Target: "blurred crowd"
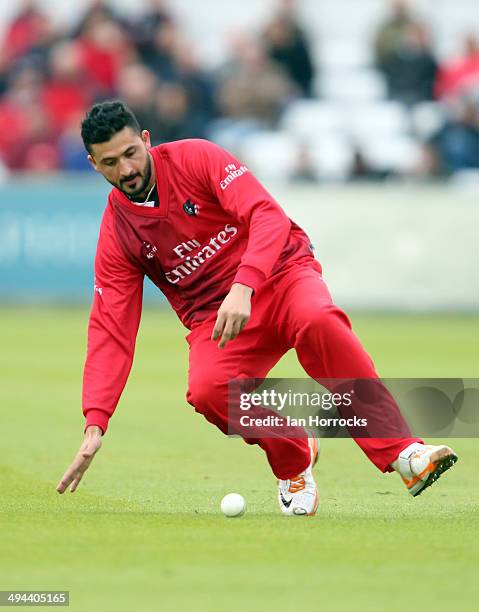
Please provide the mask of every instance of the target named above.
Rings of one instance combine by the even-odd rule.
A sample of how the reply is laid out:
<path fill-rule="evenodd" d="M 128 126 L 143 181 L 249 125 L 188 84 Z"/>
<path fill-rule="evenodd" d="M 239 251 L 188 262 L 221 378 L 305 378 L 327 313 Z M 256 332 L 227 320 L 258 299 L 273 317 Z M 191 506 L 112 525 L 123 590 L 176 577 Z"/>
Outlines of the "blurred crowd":
<path fill-rule="evenodd" d="M 258 35 L 239 33 L 231 38 L 229 55 L 217 70 L 207 70 L 201 65 L 194 45 L 171 14 L 163 1 L 151 0 L 143 13 L 132 21 L 117 13 L 108 0 L 92 0 L 79 21 L 67 31 L 57 29 L 51 15 L 44 12 L 34 0 L 22 0 L 16 15 L 8 25 L 0 42 L 0 163 L 12 171 L 46 172 L 59 170 L 80 171 L 88 168 L 79 133 L 79 124 L 86 110 L 93 102 L 119 97 L 127 102 L 156 143 L 191 137 L 210 137 L 233 130 L 263 128 L 274 129 L 286 108 L 296 100 L 316 97 L 321 76 L 320 67 L 313 62 L 312 41 L 298 20 L 293 0 L 279 2 L 277 11 Z M 424 156 L 418 173 L 429 176 L 446 175 L 461 169 L 479 168 L 479 43 L 473 36 L 466 38 L 461 56 L 440 63 L 434 52 L 427 26 L 415 17 L 404 2 L 392 3 L 391 16 L 377 31 L 374 43 L 375 64 L 386 80 L 389 98 L 410 107 L 427 101 L 441 101 L 446 109 L 444 122 L 424 141 Z M 358 154 L 350 175 L 375 178 L 374 172 Z"/>
<path fill-rule="evenodd" d="M 57 31 L 50 16 L 40 9 L 35 0 L 23 0 L 21 8 L 6 30 L 0 49 L 0 160 L 11 170 L 44 171 L 62 169 L 73 171 L 88 168 L 83 148 L 79 139 L 79 123 L 87 108 L 94 102 L 118 97 L 126 101 L 138 117 L 141 124 L 150 130 L 153 143 L 158 143 L 189 137 L 207 137 L 212 123 L 219 118 L 246 118 L 274 124 L 289 97 L 311 95 L 313 70 L 306 40 L 300 28 L 285 12 L 268 25 L 261 43 L 240 34 L 231 43 L 231 54 L 221 69 L 212 73 L 204 70 L 198 61 L 194 48 L 160 0 L 151 1 L 149 7 L 138 19 L 129 22 L 106 1 L 94 0 L 78 23 L 70 31 Z"/>
<path fill-rule="evenodd" d="M 410 107 L 425 102 L 438 101 L 443 111 L 443 119 L 424 144 L 424 165 L 417 169 L 427 175 L 447 175 L 462 170 L 479 169 L 479 40 L 473 35 L 466 35 L 462 43 L 462 50 L 459 55 L 439 62 L 436 56 L 428 26 L 414 16 L 405 0 L 396 0 L 392 5 L 392 16 L 380 26 L 375 39 L 375 59 L 377 68 L 382 72 L 386 80 L 389 98 L 400 102 Z"/>

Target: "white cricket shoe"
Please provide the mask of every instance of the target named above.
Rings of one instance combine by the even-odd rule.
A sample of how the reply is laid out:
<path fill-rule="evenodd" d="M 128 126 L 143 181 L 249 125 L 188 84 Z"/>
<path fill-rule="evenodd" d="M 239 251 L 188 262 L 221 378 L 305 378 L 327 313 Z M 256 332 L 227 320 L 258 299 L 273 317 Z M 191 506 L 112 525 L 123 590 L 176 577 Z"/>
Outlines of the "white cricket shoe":
<path fill-rule="evenodd" d="M 458 458 L 452 449 L 444 445 L 436 446 L 417 443 L 413 443 L 401 452 L 397 460 L 390 465 L 399 473 L 407 488 L 410 494 L 415 497 L 421 494 L 426 488 L 430 486 L 446 471 L 452 467 Z"/>
<path fill-rule="evenodd" d="M 318 460 L 319 452 L 319 440 L 316 438 L 308 438 L 311 455 L 311 461 L 306 470 L 294 478 L 278 481 L 278 497 L 280 508 L 283 514 L 290 516 L 295 515 L 303 515 L 312 516 L 316 513 L 319 501 L 317 486 L 312 473 L 312 469 Z"/>

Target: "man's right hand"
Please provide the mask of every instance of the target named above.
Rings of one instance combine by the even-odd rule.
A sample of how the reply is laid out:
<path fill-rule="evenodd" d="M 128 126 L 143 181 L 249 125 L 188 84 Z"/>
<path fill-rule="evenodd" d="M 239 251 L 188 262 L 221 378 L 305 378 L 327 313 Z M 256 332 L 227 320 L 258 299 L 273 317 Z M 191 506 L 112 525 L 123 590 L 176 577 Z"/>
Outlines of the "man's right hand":
<path fill-rule="evenodd" d="M 73 461 L 63 476 L 56 489 L 62 495 L 71 483 L 70 491 L 74 492 L 77 488 L 85 472 L 90 465 L 95 455 L 102 445 L 102 431 L 100 427 L 93 425 L 88 427 L 85 433 L 83 442 Z"/>

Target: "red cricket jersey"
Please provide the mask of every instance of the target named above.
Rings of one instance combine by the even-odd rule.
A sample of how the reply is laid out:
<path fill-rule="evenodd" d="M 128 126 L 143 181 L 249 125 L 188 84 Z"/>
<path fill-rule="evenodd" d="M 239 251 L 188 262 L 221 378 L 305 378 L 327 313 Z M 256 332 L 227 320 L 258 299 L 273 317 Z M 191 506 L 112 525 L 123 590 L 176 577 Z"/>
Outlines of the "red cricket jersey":
<path fill-rule="evenodd" d="M 145 275 L 162 291 L 184 325 L 190 329 L 215 313 L 235 281 L 257 290 L 265 279 L 282 269 L 287 262 L 312 255 L 310 240 L 301 228 L 289 219 L 279 205 L 244 165 L 218 146 L 205 140 L 182 140 L 149 149 L 154 162 L 160 204 L 158 208 L 147 208 L 133 204 L 117 187 L 112 190 L 102 219 L 95 261 L 95 290 L 88 331 L 88 345 L 83 382 L 83 412 L 86 417 L 86 425 L 98 425 L 105 432 L 127 380 L 132 364 L 142 305 L 143 280 Z"/>

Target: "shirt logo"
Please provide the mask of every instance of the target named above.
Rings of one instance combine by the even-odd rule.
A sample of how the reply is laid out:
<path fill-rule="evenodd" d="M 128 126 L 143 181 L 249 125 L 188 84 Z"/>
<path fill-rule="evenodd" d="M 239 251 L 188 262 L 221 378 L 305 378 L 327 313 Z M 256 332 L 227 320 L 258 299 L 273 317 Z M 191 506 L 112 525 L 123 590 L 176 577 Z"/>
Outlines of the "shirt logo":
<path fill-rule="evenodd" d="M 149 243 L 145 242 L 143 242 L 142 251 L 143 256 L 144 256 L 148 259 L 152 259 L 154 258 L 157 251 L 157 247 Z"/>
<path fill-rule="evenodd" d="M 199 206 L 191 201 L 189 198 L 183 205 L 183 208 L 186 213 L 187 214 L 191 216 L 197 216 L 199 212 Z"/>
<path fill-rule="evenodd" d="M 238 234 L 238 229 L 230 224 L 226 224 L 223 229 L 213 236 L 205 243 L 201 244 L 198 240 L 194 239 L 183 242 L 175 247 L 173 250 L 176 256 L 180 257 L 181 263 L 174 268 L 165 272 L 166 279 L 172 284 L 176 284 L 193 274 L 207 262 L 207 260 L 213 257 L 224 248 L 224 246 Z"/>
<path fill-rule="evenodd" d="M 250 170 L 244 165 L 242 165 L 238 168 L 233 162 L 225 167 L 226 176 L 220 183 L 220 187 L 224 192 L 231 182 L 233 182 L 237 178 L 248 172 Z"/>

